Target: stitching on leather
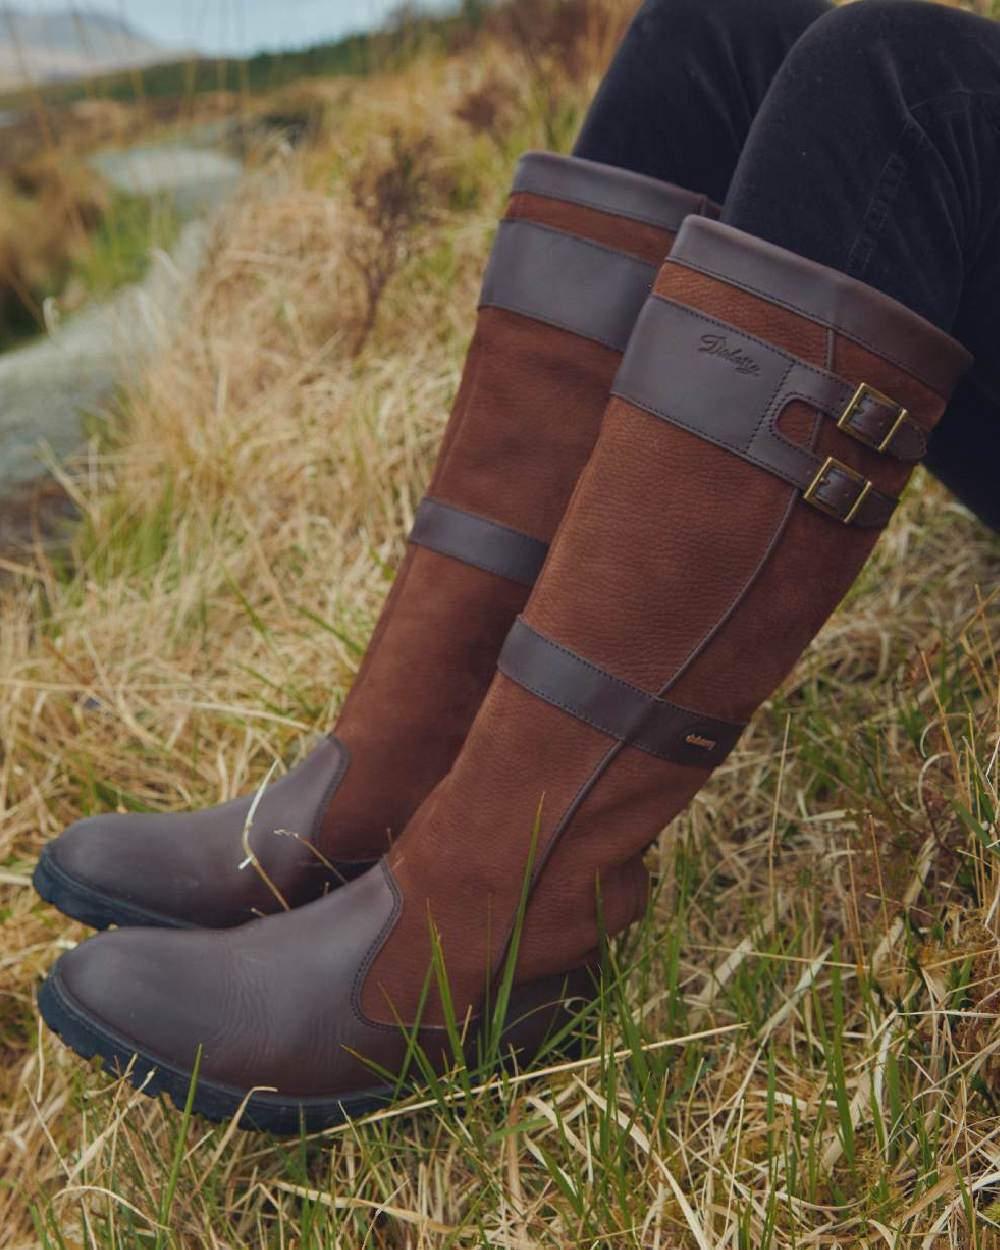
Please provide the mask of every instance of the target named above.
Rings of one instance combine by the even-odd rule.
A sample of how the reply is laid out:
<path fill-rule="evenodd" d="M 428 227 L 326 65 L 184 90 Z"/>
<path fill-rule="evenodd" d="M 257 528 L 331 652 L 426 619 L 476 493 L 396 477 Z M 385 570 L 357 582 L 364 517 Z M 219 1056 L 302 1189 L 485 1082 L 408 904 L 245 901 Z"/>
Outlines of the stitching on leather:
<path fill-rule="evenodd" d="M 669 222 L 635 211 L 631 211 L 590 200 L 578 195 L 573 195 L 551 190 L 539 190 L 529 186 L 519 185 L 516 180 L 511 194 L 528 194 L 555 201 L 575 204 L 579 206 L 602 212 L 608 215 L 624 218 L 653 226 L 675 234 L 687 215 L 697 214 L 697 209 L 692 207 L 683 208 L 680 202 L 670 206 L 675 215 Z"/>
<path fill-rule="evenodd" d="M 378 865 L 392 896 L 393 902 L 390 914 L 371 943 L 356 972 L 352 983 L 351 1000 L 352 1010 L 357 1018 L 364 1026 L 386 1031 L 398 1032 L 400 1026 L 370 1019 L 364 1012 L 361 1003 L 361 993 L 369 971 L 401 914 L 403 904 L 401 891 L 383 856 Z"/>
<path fill-rule="evenodd" d="M 778 422 L 783 412 L 792 402 L 799 401 L 816 410 L 823 415 L 830 415 L 806 395 L 797 391 L 781 392 L 772 401 L 768 422 L 769 429 L 772 436 L 783 444 L 785 448 L 801 461 L 805 471 L 813 476 L 823 462 L 817 455 L 793 443 L 778 426 Z"/>
<path fill-rule="evenodd" d="M 671 254 L 667 261 L 717 279 L 803 316 L 817 324 L 833 329 L 877 355 L 917 378 L 940 398 L 944 398 L 936 385 L 915 366 L 903 363 L 883 347 L 877 347 L 862 335 L 845 327 L 841 323 L 819 320 L 815 314 L 789 300 L 785 300 L 749 283 L 738 280 L 701 262 L 696 262 L 684 257 Z"/>
<path fill-rule="evenodd" d="M 575 661 L 585 666 L 603 678 L 616 683 L 651 703 L 678 711 L 687 715 L 730 727 L 742 729 L 746 727 L 736 722 L 725 721 L 662 698 L 654 693 L 650 693 L 588 660 L 583 656 L 537 630 L 522 616 L 517 621 L 524 629 L 547 646 L 557 649 Z"/>
<path fill-rule="evenodd" d="M 541 315 L 537 312 L 495 299 L 480 303 L 479 308 L 492 308 L 513 313 L 527 318 L 540 324 L 547 325 L 582 338 L 586 338 L 621 354 L 623 350 L 622 342 L 572 326 L 556 318 Z"/>
<path fill-rule="evenodd" d="M 719 436 L 677 416 L 651 401 L 641 400 L 620 389 L 616 382 L 612 387 L 611 394 L 638 408 L 688 431 L 721 448 L 732 452 L 800 490 L 804 488 L 801 482 L 795 481 L 771 463 L 758 457 L 750 450 L 753 440 L 781 393 L 781 389 L 792 368 L 798 365 L 824 379 L 831 376 L 752 335 L 744 332 L 728 323 L 689 309 L 659 295 L 654 294 L 653 298 L 669 306 L 675 307 L 708 324 L 735 331 L 749 340 L 790 361 L 790 365 L 766 405 L 764 414 L 754 428 L 754 433 L 747 447 Z M 777 436 L 792 450 L 800 454 L 805 454 L 775 429 Z M 811 406 L 823 411 L 814 401 L 796 393 L 795 398 L 801 398 Z M 891 498 L 876 491 L 876 495 L 886 499 Z"/>
<path fill-rule="evenodd" d="M 570 714 L 576 719 L 591 726 L 606 736 L 624 744 L 627 740 L 618 733 L 590 717 L 578 708 L 571 705 L 544 691 L 527 681 L 509 672 L 502 664 L 498 664 L 498 670 L 504 677 L 548 703 Z"/>
<path fill-rule="evenodd" d="M 849 382 L 830 370 L 823 369 L 731 323 L 723 321 L 699 310 L 694 309 L 658 292 L 654 292 L 651 298 L 670 307 L 675 308 L 692 317 L 735 333 L 789 362 L 791 366 L 799 368 L 818 377 L 821 381 L 828 382 L 832 381 L 850 391 L 854 389 Z"/>
<path fill-rule="evenodd" d="M 801 484 L 791 480 L 784 474 L 777 471 L 774 466 L 760 459 L 748 450 L 744 450 L 739 444 L 732 443 L 705 431 L 700 427 L 683 420 L 657 406 L 636 399 L 620 391 L 613 389 L 611 393 L 626 402 L 663 420 L 686 430 L 710 443 L 735 454 L 801 491 Z"/>
<path fill-rule="evenodd" d="M 474 557 L 456 547 L 437 540 L 431 542 L 425 537 L 416 535 L 416 523 L 407 540 L 413 544 L 454 559 L 469 566 L 478 568 L 520 585 L 533 586 L 537 576 L 526 582 L 523 577 L 514 575 L 509 568 L 490 563 L 481 557 Z M 463 511 L 429 497 L 425 502 L 430 502 L 457 515 L 464 516 L 538 546 L 544 549 L 543 562 L 548 550 L 548 545 L 521 532 L 499 524 L 473 513 Z"/>
<path fill-rule="evenodd" d="M 564 240 L 569 240 L 581 248 L 590 250 L 644 269 L 655 279 L 658 269 L 656 265 L 643 260 L 631 253 L 621 251 L 569 231 L 525 218 L 503 218 L 498 225 L 496 241 L 490 259 L 499 249 L 500 241 L 524 230 L 548 234 Z"/>
<path fill-rule="evenodd" d="M 647 708 L 654 706 L 669 711 L 676 711 L 695 720 L 719 725 L 725 728 L 742 731 L 746 726 L 716 718 L 679 705 L 644 691 L 593 664 L 569 649 L 537 632 L 519 618 L 525 629 L 541 642 L 562 652 L 604 679 L 622 686 L 632 694 L 640 696 Z M 623 736 L 584 712 L 579 707 L 564 701 L 510 671 L 500 658 L 497 668 L 504 677 L 548 703 L 564 711 L 625 746 L 631 746 L 669 762 L 679 762 L 673 756 L 653 747 L 639 737 Z"/>
<path fill-rule="evenodd" d="M 536 630 L 523 618 L 523 617 L 518 619 L 522 627 L 545 645 L 559 651 L 603 678 L 619 685 L 648 702 L 657 702 L 656 696 L 649 693 L 595 664 L 579 654 Z"/>
<path fill-rule="evenodd" d="M 456 550 L 448 549 L 442 544 L 431 544 L 419 538 L 411 538 L 410 541 L 415 545 L 422 547 L 426 550 L 451 558 L 469 567 L 477 568 L 527 588 L 534 585 L 534 581 L 526 582 L 521 577 L 515 576 L 508 570 L 490 564 L 484 560 L 471 557 Z"/>
<path fill-rule="evenodd" d="M 490 261 L 491 266 L 500 248 L 502 239 L 512 237 L 511 228 L 515 227 L 548 234 L 564 240 L 570 240 L 579 247 L 643 270 L 641 288 L 648 293 L 651 289 L 657 272 L 656 266 L 643 261 L 630 254 L 617 251 L 571 233 L 523 219 L 504 219 Z M 619 353 L 623 352 L 625 344 L 619 340 L 613 340 L 604 335 L 574 326 L 559 318 L 542 314 L 518 302 L 487 295 L 487 285 L 490 279 L 490 268 L 488 268 L 477 309 L 496 308 L 511 312 L 542 324 L 546 324 L 583 338 L 597 342 Z M 626 340 L 635 318 L 623 332 Z"/>
<path fill-rule="evenodd" d="M 319 805 L 314 816 L 309 835 L 309 842 L 314 844 L 321 831 L 321 825 L 327 809 L 333 797 L 343 780 L 350 762 L 350 751 L 344 742 L 333 734 L 329 734 L 326 739 L 333 744 L 338 752 L 338 761 L 337 766 L 331 779 L 324 791 Z"/>
<path fill-rule="evenodd" d="M 431 504 L 438 508 L 444 509 L 464 517 L 470 517 L 489 526 L 494 529 L 501 530 L 517 537 L 526 539 L 531 542 L 547 548 L 548 545 L 524 532 L 503 524 L 481 515 L 448 503 L 435 496 L 427 494 L 422 502 Z"/>

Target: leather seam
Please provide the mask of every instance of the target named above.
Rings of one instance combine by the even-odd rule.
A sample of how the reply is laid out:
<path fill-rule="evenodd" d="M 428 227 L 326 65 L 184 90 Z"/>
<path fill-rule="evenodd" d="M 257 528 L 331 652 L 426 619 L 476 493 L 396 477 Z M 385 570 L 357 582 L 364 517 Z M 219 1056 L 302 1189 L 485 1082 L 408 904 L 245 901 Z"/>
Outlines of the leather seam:
<path fill-rule="evenodd" d="M 699 427 L 675 417 L 666 411 L 657 406 L 636 400 L 617 391 L 612 391 L 618 398 L 638 409 L 685 430 L 695 436 L 736 455 L 757 467 L 785 482 L 799 492 L 803 489 L 798 483 L 791 482 L 783 475 L 776 472 L 774 468 L 737 444 L 729 442 L 705 432 Z"/>
<path fill-rule="evenodd" d="M 601 204 L 576 195 L 566 194 L 550 191 L 539 191 L 523 185 L 512 190 L 511 195 L 524 194 L 533 195 L 556 202 L 568 203 L 626 221 L 633 221 L 660 229 L 665 232 L 676 233 L 686 216 L 699 213 L 693 207 L 683 214 L 678 207 L 678 216 L 674 217 L 670 224 L 651 216 L 610 207 L 606 204 Z"/>
<path fill-rule="evenodd" d="M 528 682 L 512 676 L 500 668 L 501 674 L 509 681 L 532 694 L 546 703 L 570 715 L 575 719 L 589 726 L 621 746 L 633 748 L 653 757 L 672 763 L 679 767 L 698 767 L 692 763 L 685 764 L 664 753 L 653 749 L 638 739 L 621 737 L 618 733 L 603 725 L 577 708 L 561 701 L 544 692 Z"/>
<path fill-rule="evenodd" d="M 497 564 L 492 564 L 482 557 L 473 557 L 460 549 L 439 541 L 432 543 L 421 537 L 414 537 L 415 525 L 407 537 L 407 542 L 412 545 L 500 577 L 515 584 L 527 587 L 533 586 L 537 579 L 533 578 L 530 582 L 512 575 L 509 569 Z M 487 517 L 447 503 L 436 497 L 427 494 L 424 500 L 450 512 L 475 520 L 513 537 L 543 547 L 547 556 L 549 544 L 526 533 L 494 521 Z"/>
<path fill-rule="evenodd" d="M 812 323 L 837 332 L 868 350 L 881 359 L 885 360 L 916 378 L 939 398 L 945 398 L 934 384 L 916 367 L 911 364 L 905 364 L 882 348 L 877 347 L 863 336 L 847 328 L 841 322 L 820 320 L 812 313 L 791 301 L 776 296 L 748 282 L 740 281 L 703 263 L 672 255 L 667 258 L 668 262 L 715 279 L 800 315 Z"/>
<path fill-rule="evenodd" d="M 799 457 L 810 455 L 787 439 L 775 424 L 786 404 L 774 411 L 783 386 L 793 368 L 800 366 L 826 381 L 827 374 L 750 334 L 743 332 L 737 327 L 702 313 L 693 311 L 668 298 L 655 294 L 653 298 L 667 305 L 680 308 L 709 325 L 736 331 L 750 341 L 789 360 L 789 365 L 772 394 L 746 445 L 725 439 L 707 431 L 702 427 L 677 417 L 662 407 L 649 401 L 640 400 L 620 390 L 613 384 L 611 394 L 638 409 L 649 413 L 730 452 L 801 491 L 805 489 L 801 483 L 792 481 L 771 464 L 755 455 L 750 449 L 757 434 L 763 425 L 770 421 L 772 431 L 782 443 Z M 788 400 L 799 399 L 822 415 L 828 415 L 811 399 L 794 392 Z M 876 492 L 889 502 L 893 502 L 892 497 Z"/>
<path fill-rule="evenodd" d="M 321 826 L 328 807 L 345 776 L 350 762 L 350 752 L 346 745 L 332 733 L 327 736 L 327 740 L 334 744 L 338 752 L 338 762 L 334 774 L 325 788 L 313 819 L 309 835 L 309 843 L 315 846 L 322 831 Z"/>
<path fill-rule="evenodd" d="M 611 672 L 536 629 L 523 617 L 523 616 L 519 618 L 526 629 L 549 646 L 559 651 L 577 663 L 581 664 L 600 677 L 611 681 L 624 688 L 631 693 L 640 697 L 648 706 L 665 703 L 657 694 L 646 691 Z M 670 704 L 680 711 L 693 717 L 715 720 L 719 719 L 683 706 Z M 738 728 L 737 722 L 718 721 Z M 509 678 L 519 684 L 518 679 Z"/>
<path fill-rule="evenodd" d="M 622 355 L 623 348 L 618 344 L 605 336 L 585 332 L 558 319 L 541 315 L 511 303 L 504 303 L 488 300 L 480 303 L 479 309 L 492 309 L 508 312 L 539 324 L 548 326 L 584 339 L 595 342 Z"/>
<path fill-rule="evenodd" d="M 481 559 L 475 559 L 446 548 L 442 545 L 436 545 L 432 546 L 418 539 L 411 538 L 407 540 L 413 545 L 455 561 L 464 565 L 484 571 L 510 582 L 527 587 L 532 584 L 524 582 L 519 579 L 511 577 L 509 572 L 498 567 L 493 566 Z"/>
<path fill-rule="evenodd" d="M 773 556 L 786 532 L 794 511 L 796 496 L 792 493 L 772 536 L 757 564 L 726 610 L 706 632 L 675 672 L 661 688 L 660 696 L 664 697 L 676 685 L 734 615 L 760 577 Z M 588 777 L 583 781 L 556 824 L 535 873 L 531 886 L 532 894 L 556 847 L 591 792 L 627 745 L 617 738 Z M 501 958 L 503 958 L 510 941 L 511 924 Z"/>
<path fill-rule="evenodd" d="M 757 564 L 726 610 L 695 645 L 671 677 L 666 680 L 660 691 L 660 697 L 664 697 L 682 678 L 732 618 L 741 604 L 762 575 L 787 530 L 794 512 L 797 498 L 795 491 L 791 491 L 786 506 L 773 534 Z M 528 905 L 525 912 L 526 924 L 532 896 L 551 857 L 590 794 L 620 754 L 627 748 L 625 743 L 615 738 L 612 744 L 592 771 L 582 782 L 556 823 L 536 866 L 530 886 Z M 495 977 L 510 947 L 515 919 L 512 918 L 493 970 Z M 822 418 L 816 417 L 817 428 Z"/>
<path fill-rule="evenodd" d="M 366 952 L 355 974 L 352 985 L 351 998 L 352 1011 L 362 1025 L 384 1031 L 398 1032 L 400 1026 L 371 1019 L 364 1011 L 361 1001 L 361 996 L 368 973 L 402 913 L 403 900 L 400 889 L 383 856 L 374 870 L 380 869 L 392 896 L 393 903 L 390 913 Z"/>
<path fill-rule="evenodd" d="M 534 542 L 542 543 L 542 541 L 525 532 L 499 522 L 494 521 L 490 518 L 448 502 L 438 496 L 427 494 L 424 502 L 430 502 L 448 510 L 486 522 L 493 528 L 503 531 L 519 538 L 524 538 Z"/>
<path fill-rule="evenodd" d="M 716 327 L 736 333 L 767 351 L 788 361 L 789 367 L 769 402 L 773 402 L 792 369 L 797 368 L 814 375 L 822 382 L 833 382 L 849 391 L 853 389 L 852 384 L 832 370 L 816 366 L 732 323 L 723 321 L 709 314 L 682 303 L 658 292 L 653 292 L 651 298 Z M 825 415 L 829 416 L 825 409 L 821 408 L 814 399 L 808 399 L 809 404 Z M 927 433 L 921 426 L 917 427 L 926 439 Z M 836 327 L 827 327 L 815 322 L 827 330 L 836 330 Z"/>
<path fill-rule="evenodd" d="M 502 236 L 504 226 L 528 227 L 533 231 L 543 232 L 561 239 L 569 239 L 587 249 L 615 259 L 623 259 L 647 269 L 655 276 L 657 272 L 657 265 L 651 262 L 645 261 L 631 253 L 625 252 L 580 235 L 572 231 L 562 229 L 524 217 L 505 217 L 500 220 L 497 232 L 497 241 Z"/>

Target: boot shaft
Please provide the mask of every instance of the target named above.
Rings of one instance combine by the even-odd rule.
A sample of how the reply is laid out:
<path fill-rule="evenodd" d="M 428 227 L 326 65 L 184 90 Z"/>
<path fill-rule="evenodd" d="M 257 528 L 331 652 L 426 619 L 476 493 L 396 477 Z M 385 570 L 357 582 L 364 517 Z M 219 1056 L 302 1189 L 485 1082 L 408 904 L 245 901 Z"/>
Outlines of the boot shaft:
<path fill-rule="evenodd" d="M 521 160 L 484 279 L 475 332 L 427 496 L 418 510 L 409 548 L 334 734 L 351 760 L 326 809 L 319 838 L 320 849 L 337 861 L 377 858 L 452 764 L 487 689 L 503 639 L 525 603 L 579 475 L 595 444 L 608 391 L 649 288 L 686 214 L 713 210 L 703 198 L 637 174 L 537 152 Z"/>
<path fill-rule="evenodd" d="M 528 863 L 534 885 L 519 949 L 518 977 L 528 980 L 584 961 L 598 943 L 599 921 L 613 934 L 637 917 L 645 898 L 644 850 L 724 760 L 750 715 L 781 681 L 854 580 L 883 528 L 968 357 L 951 339 L 871 289 L 713 222 L 688 222 L 655 284 L 613 388 L 597 448 L 583 475 L 535 591 L 501 654 L 499 672 L 455 767 L 418 814 L 389 860 L 403 899 L 401 918 L 366 979 L 365 1008 L 373 1014 L 406 1000 L 430 917 L 439 930 L 456 998 L 472 1001 L 504 955 Z"/>

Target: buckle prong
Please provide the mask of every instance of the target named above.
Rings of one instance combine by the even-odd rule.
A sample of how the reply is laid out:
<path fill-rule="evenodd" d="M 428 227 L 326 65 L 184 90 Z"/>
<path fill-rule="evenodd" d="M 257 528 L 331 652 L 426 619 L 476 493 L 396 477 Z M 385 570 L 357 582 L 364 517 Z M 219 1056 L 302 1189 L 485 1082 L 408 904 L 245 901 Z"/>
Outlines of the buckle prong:
<path fill-rule="evenodd" d="M 836 423 L 837 427 L 860 443 L 883 454 L 891 445 L 902 424 L 909 418 L 908 410 L 880 391 L 866 383 L 861 383 Z M 866 399 L 896 412 L 896 417 L 889 431 L 881 441 L 877 441 L 852 425 L 852 418 Z"/>
<path fill-rule="evenodd" d="M 804 500 L 821 512 L 848 525 L 852 523 L 864 502 L 873 488 L 873 483 L 858 472 L 833 456 L 828 456 L 804 492 Z M 835 468 L 861 487 L 855 500 L 847 514 L 842 516 L 837 510 L 817 495 L 819 489 L 831 468 Z"/>

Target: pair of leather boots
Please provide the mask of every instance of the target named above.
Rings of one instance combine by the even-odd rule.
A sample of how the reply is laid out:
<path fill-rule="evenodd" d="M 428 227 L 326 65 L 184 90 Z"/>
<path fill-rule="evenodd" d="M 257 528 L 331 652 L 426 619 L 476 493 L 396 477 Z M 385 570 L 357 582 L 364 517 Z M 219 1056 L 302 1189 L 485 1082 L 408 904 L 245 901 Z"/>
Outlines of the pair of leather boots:
<path fill-rule="evenodd" d="M 902 306 L 858 282 L 722 224 L 705 198 L 635 174 L 571 158 L 531 153 L 521 161 L 485 278 L 477 326 L 430 490 L 417 514 L 409 548 L 335 732 L 281 780 L 257 795 L 194 814 L 97 816 L 76 824 L 44 851 L 35 876 L 40 894 L 67 913 L 97 927 L 119 926 L 62 955 L 39 993 L 44 1019 L 72 1048 L 122 1070 L 183 1102 L 197 1061 L 196 1110 L 282 1133 L 322 1127 L 391 1099 L 408 1070 L 442 1070 L 484 1043 L 528 1061 L 591 990 L 603 937 L 621 933 L 645 908 L 644 850 L 702 787 L 850 586 L 873 547 L 969 359 L 961 346 Z"/>

